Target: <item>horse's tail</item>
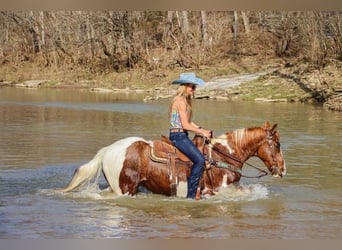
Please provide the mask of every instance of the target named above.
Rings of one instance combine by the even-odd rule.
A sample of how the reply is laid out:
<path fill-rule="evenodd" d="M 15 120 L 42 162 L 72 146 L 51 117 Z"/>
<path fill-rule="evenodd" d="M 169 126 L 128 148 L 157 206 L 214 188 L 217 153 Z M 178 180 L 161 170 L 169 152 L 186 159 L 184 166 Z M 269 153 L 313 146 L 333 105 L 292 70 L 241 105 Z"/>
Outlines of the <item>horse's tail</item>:
<path fill-rule="evenodd" d="M 59 191 L 65 192 L 69 192 L 73 190 L 90 182 L 94 177 L 98 178 L 102 170 L 102 162 L 104 155 L 106 152 L 108 147 L 103 147 L 105 148 L 100 149 L 92 160 L 76 169 L 71 180 L 67 186 L 60 190 Z"/>

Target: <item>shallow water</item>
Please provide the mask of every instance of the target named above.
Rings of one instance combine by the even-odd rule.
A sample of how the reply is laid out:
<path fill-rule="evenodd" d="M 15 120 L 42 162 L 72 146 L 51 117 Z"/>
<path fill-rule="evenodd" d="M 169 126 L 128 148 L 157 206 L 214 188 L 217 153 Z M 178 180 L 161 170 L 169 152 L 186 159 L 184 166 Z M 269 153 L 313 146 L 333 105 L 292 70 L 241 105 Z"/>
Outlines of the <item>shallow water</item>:
<path fill-rule="evenodd" d="M 136 197 L 114 197 L 104 189 L 107 185 L 101 176 L 99 186 L 93 185 L 82 191 L 65 194 L 53 191 L 66 185 L 77 167 L 93 158 L 97 151 L 119 139 L 129 136 L 141 136 L 147 139 L 155 139 L 167 134 L 167 117 L 168 101 L 143 103 L 143 95 L 105 94 L 63 90 L 41 90 L 0 88 L 0 238 L 122 238 L 126 239 L 169 238 L 202 238 L 221 239 L 225 238 L 318 239 L 340 238 L 342 234 L 341 192 L 342 158 L 340 153 L 342 137 L 342 114 L 325 110 L 320 107 L 300 104 L 240 102 L 226 102 L 202 100 L 195 100 L 195 122 L 214 131 L 215 136 L 235 128 L 261 126 L 267 120 L 278 124 L 282 148 L 287 166 L 287 174 L 283 179 L 267 176 L 260 179 L 241 178 L 241 189 L 231 186 L 221 191 L 217 196 L 199 202 L 150 194 L 140 194 Z M 255 170 L 244 165 L 243 174 L 256 176 Z M 250 163 L 264 168 L 262 162 L 251 158 Z"/>

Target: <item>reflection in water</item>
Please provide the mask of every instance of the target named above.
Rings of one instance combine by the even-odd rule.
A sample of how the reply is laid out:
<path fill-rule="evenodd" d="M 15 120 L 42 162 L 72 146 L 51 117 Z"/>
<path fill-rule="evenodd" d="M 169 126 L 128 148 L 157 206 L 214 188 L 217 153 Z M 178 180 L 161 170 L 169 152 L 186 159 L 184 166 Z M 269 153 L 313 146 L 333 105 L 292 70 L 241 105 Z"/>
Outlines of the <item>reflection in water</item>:
<path fill-rule="evenodd" d="M 288 172 L 284 179 L 275 179 L 268 176 L 259 180 L 242 178 L 241 189 L 231 186 L 221 191 L 217 196 L 198 202 L 149 194 L 139 194 L 136 198 L 125 197 L 117 198 L 94 185 L 81 192 L 63 194 L 53 191 L 66 185 L 77 167 L 93 158 L 97 150 L 127 136 L 141 136 L 147 139 L 156 139 L 168 133 L 167 113 L 169 100 L 143 104 L 139 96 L 119 95 L 57 90 L 40 90 L 0 88 L 0 224 L 0 238 L 232 238 L 341 238 L 342 207 L 341 196 L 342 159 L 340 154 L 342 131 L 341 114 L 325 110 L 320 107 L 280 103 L 227 102 L 200 100 L 194 102 L 196 112 L 193 119 L 203 126 L 212 129 L 216 136 L 227 131 L 243 127 L 262 126 L 266 119 L 279 124 L 281 145 L 286 161 Z M 246 175 L 256 175 L 255 170 L 244 166 L 243 171 Z M 250 159 L 254 166 L 265 168 L 258 159 Z M 99 183 L 102 189 L 107 186 L 102 176 Z"/>

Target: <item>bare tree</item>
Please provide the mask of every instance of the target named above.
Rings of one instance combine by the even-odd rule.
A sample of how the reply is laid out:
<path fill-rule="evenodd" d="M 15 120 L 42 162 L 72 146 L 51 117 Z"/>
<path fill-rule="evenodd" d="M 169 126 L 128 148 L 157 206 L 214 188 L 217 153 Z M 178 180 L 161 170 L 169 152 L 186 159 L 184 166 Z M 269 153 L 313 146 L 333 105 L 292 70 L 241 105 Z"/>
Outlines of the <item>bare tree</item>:
<path fill-rule="evenodd" d="M 182 11 L 182 30 L 184 34 L 188 34 L 190 29 L 189 27 L 188 12 L 189 11 Z"/>
<path fill-rule="evenodd" d="M 237 38 L 238 26 L 238 15 L 237 11 L 234 11 L 234 15 L 233 18 L 234 16 L 233 28 L 234 36 L 234 40 L 238 39 Z"/>
<path fill-rule="evenodd" d="M 202 39 L 202 43 L 204 47 L 208 47 L 209 46 L 208 29 L 207 18 L 206 11 L 201 11 L 201 27 Z"/>
<path fill-rule="evenodd" d="M 246 12 L 242 11 L 241 12 L 241 13 L 244 25 L 245 33 L 249 33 L 250 31 L 250 26 L 248 16 L 247 17 Z"/>
<path fill-rule="evenodd" d="M 271 54 L 270 50 L 273 49 L 278 57 L 300 57 L 314 64 L 324 66 L 327 58 L 342 60 L 342 39 L 341 12 L 335 12 L 244 12 L 236 11 L 232 12 L 180 11 L 119 11 L 0 11 L 0 55 L 4 61 L 13 62 L 30 61 L 39 63 L 46 67 L 52 66 L 61 69 L 84 69 L 88 72 L 104 73 L 138 67 L 144 67 L 155 53 L 164 53 L 163 57 L 165 61 L 163 66 L 174 65 L 185 67 L 195 67 L 207 62 L 230 58 L 227 48 L 231 51 L 238 47 L 242 51 L 249 50 L 255 47 L 243 48 L 249 42 L 253 41 L 253 45 L 258 46 L 258 52 Z M 247 39 L 241 42 L 237 39 L 241 29 Z M 250 34 L 254 35 L 259 32 L 259 41 L 251 40 Z M 267 42 L 270 47 L 263 46 L 262 42 Z M 234 38 L 233 45 L 231 39 L 232 33 Z M 158 68 L 162 64 L 159 59 Z M 231 28 L 233 33 L 227 32 Z"/>
<path fill-rule="evenodd" d="M 173 11 L 167 11 L 167 22 L 168 30 L 172 32 L 173 28 Z"/>
<path fill-rule="evenodd" d="M 327 23 L 327 29 L 328 34 L 331 38 L 332 42 L 333 53 L 335 54 L 337 59 L 342 60 L 342 19 L 341 17 L 342 13 L 334 12 L 332 16 L 329 19 L 330 22 Z"/>

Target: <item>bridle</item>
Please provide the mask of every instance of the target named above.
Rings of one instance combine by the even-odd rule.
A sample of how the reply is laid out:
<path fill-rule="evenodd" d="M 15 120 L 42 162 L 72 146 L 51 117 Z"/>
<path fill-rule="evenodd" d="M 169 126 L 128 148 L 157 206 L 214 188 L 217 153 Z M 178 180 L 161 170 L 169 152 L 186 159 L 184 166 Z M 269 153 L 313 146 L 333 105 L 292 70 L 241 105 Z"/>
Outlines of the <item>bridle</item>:
<path fill-rule="evenodd" d="M 218 153 L 233 160 L 242 164 L 242 166 L 245 164 L 259 171 L 259 174 L 256 176 L 247 176 L 242 174 L 241 169 L 229 164 L 225 162 L 217 161 L 211 158 L 211 155 L 205 157 L 210 166 L 212 166 L 220 168 L 224 168 L 228 169 L 233 172 L 240 174 L 240 176 L 247 178 L 256 178 L 260 179 L 260 178 L 265 176 L 268 175 L 268 172 L 264 170 L 249 163 L 241 161 L 240 159 L 233 155 L 227 152 L 223 151 L 219 148 L 214 145 L 209 139 L 205 138 L 203 138 L 205 143 L 206 144 L 213 150 Z M 266 139 L 268 144 L 272 150 L 271 156 L 272 158 L 272 165 L 270 171 L 272 174 L 273 172 L 275 167 L 277 166 L 273 147 L 274 147 L 273 142 L 274 138 L 273 137 L 274 135 L 269 128 L 266 131 Z"/>
<path fill-rule="evenodd" d="M 278 168 L 276 160 L 275 158 L 274 149 L 273 141 L 274 143 L 274 133 L 276 132 L 273 132 L 269 129 L 267 129 L 266 132 L 266 136 L 267 142 L 269 146 L 271 149 L 272 164 L 270 168 L 270 172 L 272 173 L 276 170 L 274 169 L 277 168 L 276 172 L 277 171 L 279 170 L 279 166 Z M 279 146 L 280 148 L 280 145 Z"/>
<path fill-rule="evenodd" d="M 227 163 L 219 161 L 217 161 L 211 158 L 207 159 L 210 164 L 211 165 L 220 168 L 226 168 L 233 172 L 235 172 L 239 174 L 243 177 L 248 178 L 257 178 L 259 179 L 264 176 L 268 175 L 268 172 L 247 162 L 243 162 L 238 158 L 229 153 L 223 151 L 218 148 L 213 144 L 211 142 L 207 145 L 210 147 L 215 151 L 218 153 L 231 159 L 242 164 L 242 165 L 245 164 L 253 168 L 257 169 L 260 173 L 259 175 L 255 176 L 247 176 L 243 174 L 242 173 L 240 168 L 237 169 L 235 166 L 231 166 Z"/>

